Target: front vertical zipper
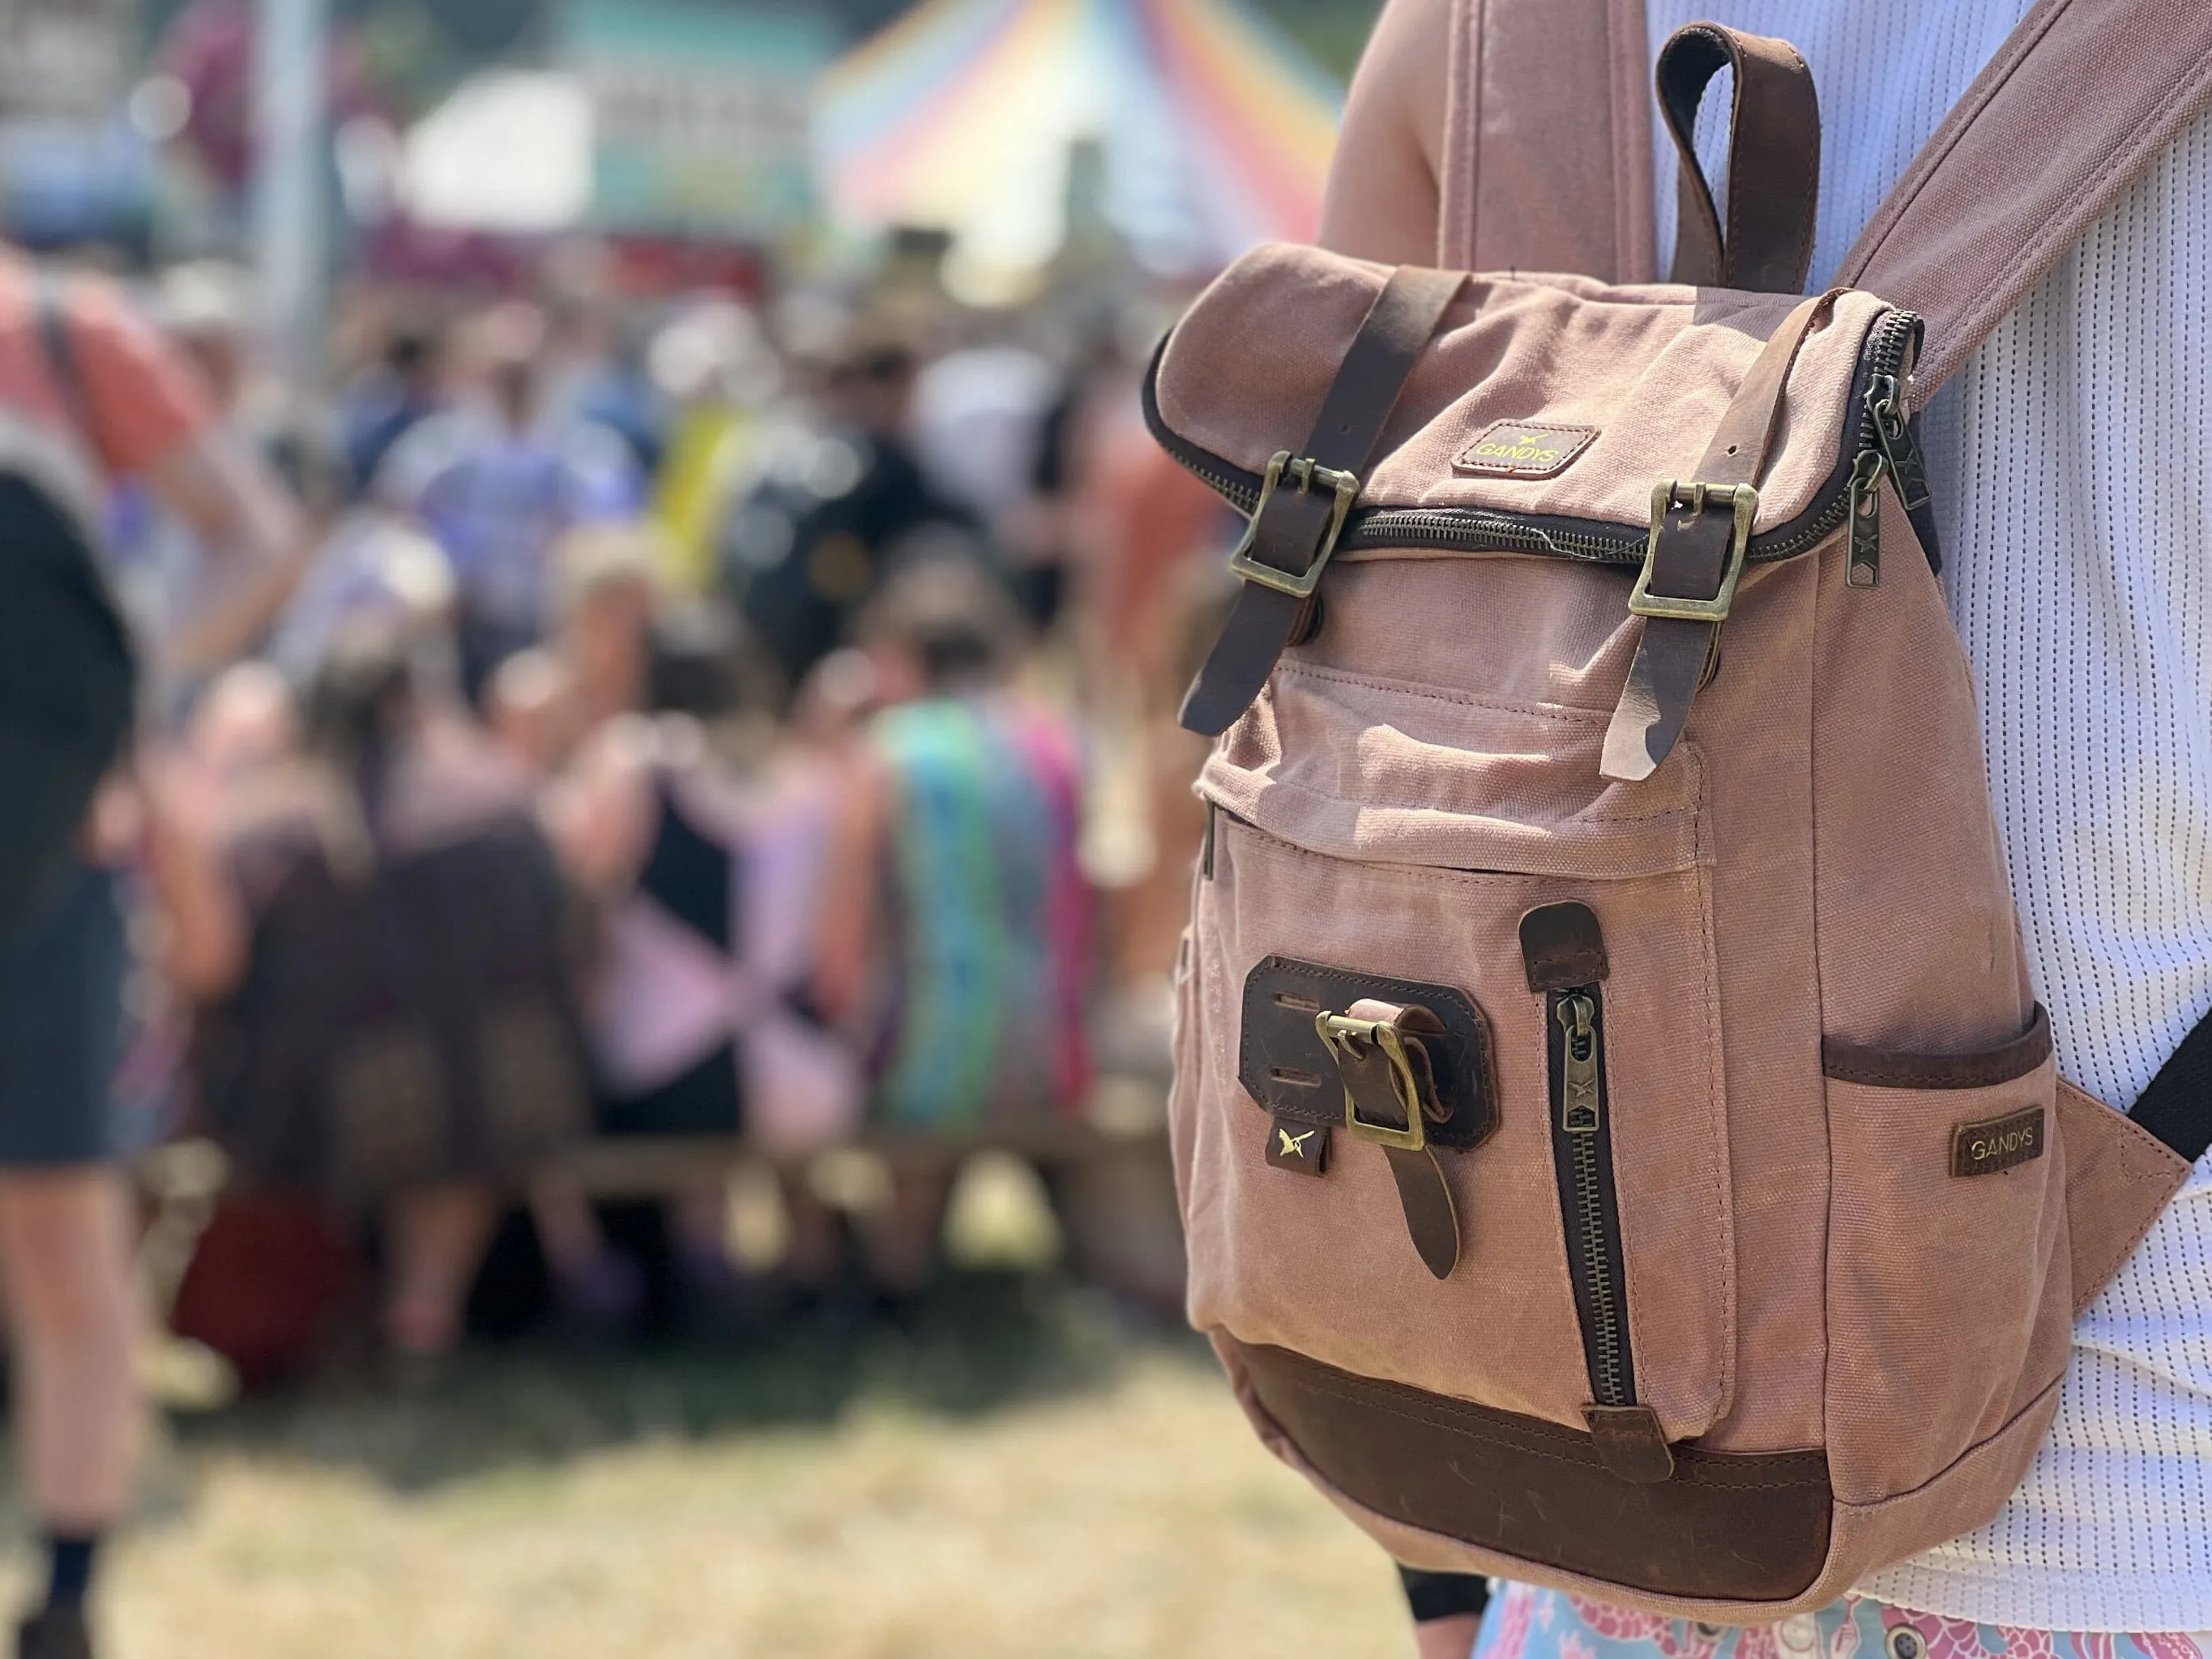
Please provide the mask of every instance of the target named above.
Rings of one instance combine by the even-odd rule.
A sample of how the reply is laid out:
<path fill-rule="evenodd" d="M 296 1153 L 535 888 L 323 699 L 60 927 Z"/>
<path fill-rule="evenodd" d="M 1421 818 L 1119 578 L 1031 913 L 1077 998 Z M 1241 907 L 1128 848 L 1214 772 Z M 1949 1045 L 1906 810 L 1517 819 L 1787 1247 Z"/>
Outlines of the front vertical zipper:
<path fill-rule="evenodd" d="M 1594 1403 L 1612 1408 L 1636 1405 L 1620 1224 L 1603 1063 L 1603 1014 L 1601 988 L 1594 984 L 1551 994 L 1548 1001 L 1553 1138 L 1570 1260 Z"/>

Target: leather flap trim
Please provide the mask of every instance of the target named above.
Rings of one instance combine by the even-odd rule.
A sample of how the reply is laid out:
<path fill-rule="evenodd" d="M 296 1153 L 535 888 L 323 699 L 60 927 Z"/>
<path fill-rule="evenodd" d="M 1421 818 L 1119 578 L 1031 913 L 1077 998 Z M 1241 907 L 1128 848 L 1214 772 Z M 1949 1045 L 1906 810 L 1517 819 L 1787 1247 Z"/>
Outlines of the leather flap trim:
<path fill-rule="evenodd" d="M 2040 1004 L 2035 1006 L 2029 1026 L 2021 1037 L 1994 1049 L 1970 1054 L 1932 1055 L 1862 1047 L 1825 1037 L 1822 1043 L 1823 1074 L 1834 1080 L 1880 1088 L 1920 1090 L 1962 1090 L 1996 1086 L 2017 1080 L 2036 1072 L 2052 1054 L 2052 1044 L 2048 1016 Z"/>
<path fill-rule="evenodd" d="M 1424 1007 L 1435 1016 L 1442 1031 L 1420 1035 L 1437 1098 L 1448 1115 L 1425 1127 L 1430 1142 L 1460 1151 L 1479 1146 L 1497 1129 L 1498 1120 L 1492 1036 L 1487 1018 L 1464 992 L 1450 988 L 1270 956 L 1258 963 L 1247 976 L 1242 1006 L 1238 1079 L 1246 1093 L 1273 1115 L 1298 1123 L 1341 1126 L 1345 1118 L 1344 1085 L 1339 1067 L 1314 1027 L 1316 1015 L 1324 1011 L 1343 1013 L 1363 1000 Z"/>
<path fill-rule="evenodd" d="M 1834 1507 L 1825 1455 L 1817 1452 L 1717 1453 L 1677 1446 L 1673 1475 L 1638 1485 L 1607 1468 L 1589 1433 L 1346 1372 L 1286 1350 L 1216 1336 L 1262 1412 L 1323 1481 L 1381 1516 L 1519 1561 L 1655 1595 L 1699 1601 L 1788 1602 L 1817 1583 L 1828 1556 Z"/>

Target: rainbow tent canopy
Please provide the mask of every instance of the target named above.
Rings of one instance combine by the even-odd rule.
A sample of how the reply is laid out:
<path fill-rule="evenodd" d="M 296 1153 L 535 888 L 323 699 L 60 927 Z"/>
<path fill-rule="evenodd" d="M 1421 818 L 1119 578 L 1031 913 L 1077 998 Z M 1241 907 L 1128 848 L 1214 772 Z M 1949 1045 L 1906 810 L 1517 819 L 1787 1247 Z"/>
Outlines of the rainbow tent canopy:
<path fill-rule="evenodd" d="M 1032 272 L 1050 260 L 1066 236 L 1072 157 L 1093 145 L 1102 162 L 1097 210 L 1145 264 L 1168 273 L 1213 269 L 1260 240 L 1312 237 L 1340 108 L 1340 89 L 1243 0 L 927 0 L 830 69 L 817 103 L 817 138 L 824 193 L 837 216 L 862 227 L 918 226 L 951 232 L 956 259 L 973 271 Z"/>

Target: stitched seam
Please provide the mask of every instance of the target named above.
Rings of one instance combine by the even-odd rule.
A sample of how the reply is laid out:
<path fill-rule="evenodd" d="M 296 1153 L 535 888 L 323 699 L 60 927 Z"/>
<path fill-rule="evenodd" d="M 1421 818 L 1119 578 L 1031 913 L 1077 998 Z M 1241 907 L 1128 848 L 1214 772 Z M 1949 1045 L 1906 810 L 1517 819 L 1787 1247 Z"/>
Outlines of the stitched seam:
<path fill-rule="evenodd" d="M 1653 872 L 1643 872 L 1608 877 L 1578 872 L 1463 871 L 1454 868 L 1355 859 L 1315 852 L 1234 817 L 1231 826 L 1261 842 L 1263 850 L 1324 863 L 1340 869 L 1350 869 L 1450 889 L 1499 882 L 1535 884 L 1578 879 L 1597 884 L 1629 881 L 1669 879 L 1696 873 L 1695 863 Z M 1337 798 L 1316 794 L 1316 799 L 1334 800 Z M 1277 784 L 1277 789 L 1297 787 Z"/>
<path fill-rule="evenodd" d="M 1899 185 L 1885 211 L 1863 234 L 1863 253 L 1856 246 L 1847 258 L 1838 278 L 1855 286 L 1926 191 L 1926 187 L 1993 103 L 2023 62 L 2057 24 L 2072 0 L 2060 0 L 2031 34 L 2010 43 L 1985 70 L 1978 84 L 1954 109 L 1955 125 L 1948 119 L 1933 137 L 1922 161 Z M 1942 141 L 1941 149 L 1934 147 L 1936 139 Z M 1942 127 L 1951 128 L 1947 137 Z"/>
<path fill-rule="evenodd" d="M 1480 818 L 1473 814 L 1430 804 L 1344 796 L 1304 784 L 1270 779 L 1269 792 L 1286 792 L 1311 800 L 1358 808 L 1428 812 L 1471 823 L 1502 822 Z M 1686 819 L 1694 853 L 1697 849 L 1698 811 L 1695 807 L 1669 808 L 1643 815 L 1605 815 L 1565 821 L 1590 826 L 1660 824 Z M 1654 874 L 1678 873 L 1691 866 L 1685 864 L 1645 872 Z M 1552 873 L 1529 871 L 1498 871 L 1502 874 Z M 1370 860 L 1346 858 L 1341 862 L 1365 864 Z M 1627 878 L 1593 876 L 1593 879 L 1617 879 Z"/>
<path fill-rule="evenodd" d="M 1425 1428 L 1499 1446 L 1555 1462 L 1565 1463 L 1598 1474 L 1607 1473 L 1594 1449 L 1587 1457 L 1563 1449 L 1551 1449 L 1513 1437 L 1513 1431 L 1487 1422 L 1464 1425 L 1416 1413 L 1385 1398 L 1376 1398 L 1364 1390 L 1338 1386 L 1336 1379 L 1293 1376 L 1284 1378 L 1288 1386 L 1366 1407 Z M 1767 1491 L 1828 1489 L 1830 1483 L 1824 1479 L 1765 1477 L 1756 1472 L 1718 1468 L 1701 1461 L 1677 1462 L 1684 1483 L 1720 1490 Z M 1454 1402 L 1439 1400 L 1437 1404 L 1448 1411 Z"/>
<path fill-rule="evenodd" d="M 1815 215 L 1808 213 L 1805 217 L 1791 269 L 1798 288 L 1802 289 L 1808 273 L 1814 234 Z M 1815 113 L 1814 147 L 1800 186 L 1801 198 L 1808 198 L 1817 204 L 1820 132 Z M 1800 73 L 1810 76 L 1803 58 L 1792 46 L 1791 58 Z"/>
<path fill-rule="evenodd" d="M 1254 1051 L 1250 1015 L 1253 980 L 1270 961 L 1287 964 L 1323 978 L 1341 981 L 1352 989 L 1370 987 L 1376 982 L 1420 994 L 1424 1000 L 1448 1000 L 1467 1013 L 1474 1032 L 1475 1086 L 1491 1109 L 1486 1118 L 1478 1115 L 1474 1123 L 1476 1133 L 1464 1140 L 1431 1134 L 1437 1143 L 1453 1152 L 1470 1152 L 1486 1143 L 1501 1125 L 1502 1106 L 1496 1095 L 1492 1033 L 1486 1015 L 1467 994 L 1455 988 L 1312 963 L 1276 954 L 1262 960 L 1247 975 L 1243 994 L 1239 1000 L 1238 1081 L 1246 1094 L 1261 1111 L 1332 1127 L 1343 1124 L 1342 1113 L 1329 1113 L 1321 1109 L 1269 1105 L 1244 1081 L 1247 1073 L 1256 1081 L 1261 1072 L 1261 1057 Z"/>
<path fill-rule="evenodd" d="M 1823 1074 L 1831 1079 L 1874 1087 L 1952 1091 L 2001 1086 L 2034 1074 L 2051 1056 L 2052 1046 L 2046 1017 L 2040 1018 L 2029 1036 L 1982 1053 L 1952 1056 L 1917 1055 L 1864 1049 L 1839 1043 L 1832 1057 L 1824 1042 Z"/>
<path fill-rule="evenodd" d="M 2057 204 L 2040 235 L 2028 241 L 2012 269 L 2039 276 L 2063 250 L 2079 240 L 2083 228 L 2072 219 L 2078 204 L 2101 191 L 2115 173 L 2133 173 L 2147 148 L 2138 145 L 2117 152 Z M 2018 293 L 2008 286 L 1991 290 L 1996 298 L 1966 313 L 1960 325 L 1947 336 L 1948 345 L 1929 352 L 1935 365 L 1929 373 L 1917 377 L 1922 389 L 1922 403 L 1963 361 L 1965 353 L 1958 349 L 1958 341 L 1981 337 L 1984 320 L 2003 316 L 2017 302 Z M 2143 127 L 2160 125 L 2177 106 L 2204 96 L 2211 72 L 2179 88 L 2152 110 Z"/>
<path fill-rule="evenodd" d="M 1309 661 L 1285 662 L 1278 671 L 1281 677 L 1302 677 L 1389 691 L 1455 705 L 1490 708 L 1502 712 L 1520 713 L 1558 721 L 1589 725 L 1594 731 L 1600 729 L 1607 717 L 1599 711 L 1521 701 L 1493 698 L 1409 682 L 1360 675 Z"/>

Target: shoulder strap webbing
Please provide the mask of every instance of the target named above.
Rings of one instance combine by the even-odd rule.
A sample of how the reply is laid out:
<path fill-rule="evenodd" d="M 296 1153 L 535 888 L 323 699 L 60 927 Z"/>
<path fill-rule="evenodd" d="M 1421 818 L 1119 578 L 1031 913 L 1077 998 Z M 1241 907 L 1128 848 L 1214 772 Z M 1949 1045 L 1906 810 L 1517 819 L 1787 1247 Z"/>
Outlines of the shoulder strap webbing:
<path fill-rule="evenodd" d="M 1765 292 L 1799 293 L 1804 286 L 1812 255 L 1818 198 L 1820 138 L 1818 104 L 1813 78 L 1801 55 L 1787 41 L 1746 33 L 1711 22 L 1680 28 L 1668 40 L 1656 62 L 1656 82 L 1660 106 L 1678 153 L 1678 231 L 1671 279 L 1676 283 Z M 1707 88 L 1723 67 L 1733 71 L 1725 232 L 1694 148 L 1695 119 Z"/>
<path fill-rule="evenodd" d="M 2192 1030 L 2153 1079 L 2128 1115 L 2133 1121 L 2192 1164 L 2212 1148 L 2212 1013 L 2209 1013 Z"/>
<path fill-rule="evenodd" d="M 1622 284 L 1655 278 L 1649 49 L 1643 0 L 1454 0 L 1445 127 L 1439 170 L 1439 264 L 1455 270 L 1575 272 Z"/>
<path fill-rule="evenodd" d="M 1282 651 L 1308 631 L 1315 609 L 1316 583 L 1332 552 L 1346 507 L 1414 364 L 1466 279 L 1462 274 L 1410 266 L 1396 270 L 1380 291 L 1338 370 L 1301 455 L 1277 458 L 1235 566 L 1244 582 L 1223 633 L 1185 697 L 1179 719 L 1186 729 L 1211 737 L 1225 731 L 1258 696 Z"/>
<path fill-rule="evenodd" d="M 1947 117 L 1855 245 L 1835 280 L 1874 292 L 1928 319 L 1928 345 L 1915 370 L 1914 402 L 1922 406 L 2062 255 L 2212 100 L 2212 6 L 2203 0 L 2039 0 Z"/>
<path fill-rule="evenodd" d="M 90 412 L 67 313 L 67 294 L 63 280 L 42 269 L 34 274 L 33 296 L 34 319 L 46 370 L 53 383 L 64 412 L 82 441 L 91 443 Z"/>

